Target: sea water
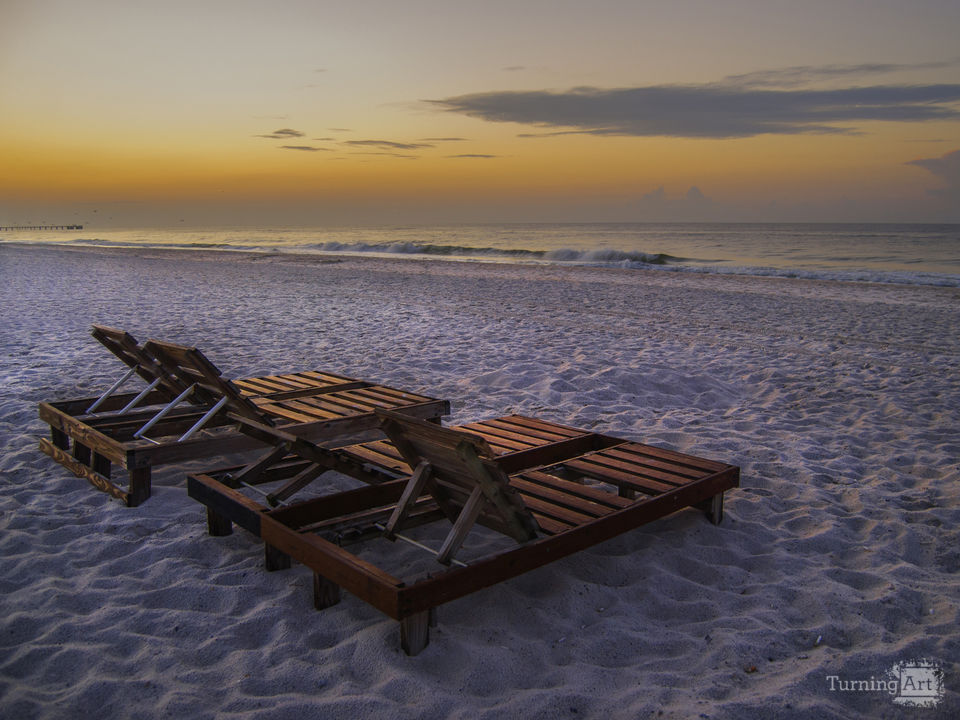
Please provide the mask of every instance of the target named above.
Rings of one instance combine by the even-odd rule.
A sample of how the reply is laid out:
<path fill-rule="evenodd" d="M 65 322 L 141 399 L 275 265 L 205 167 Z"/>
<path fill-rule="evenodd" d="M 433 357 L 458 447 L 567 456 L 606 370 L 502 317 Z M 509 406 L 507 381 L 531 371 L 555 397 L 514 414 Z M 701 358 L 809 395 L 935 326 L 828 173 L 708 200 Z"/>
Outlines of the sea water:
<path fill-rule="evenodd" d="M 686 272 L 723 273 L 831 279 L 835 280 L 960 286 L 960 224 L 843 224 L 593 223 L 585 224 L 498 224 L 439 226 L 343 227 L 330 228 L 106 229 L 89 228 L 67 231 L 0 231 L 0 242 L 186 249 L 329 255 L 363 255 L 532 264 L 593 265 Z"/>

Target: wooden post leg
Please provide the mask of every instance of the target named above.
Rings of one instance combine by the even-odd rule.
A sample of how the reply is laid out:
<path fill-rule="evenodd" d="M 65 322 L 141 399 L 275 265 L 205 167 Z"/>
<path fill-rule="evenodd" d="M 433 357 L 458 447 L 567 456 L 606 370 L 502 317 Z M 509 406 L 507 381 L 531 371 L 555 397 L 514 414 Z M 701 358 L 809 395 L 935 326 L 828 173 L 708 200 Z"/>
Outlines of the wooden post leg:
<path fill-rule="evenodd" d="M 90 448 L 75 440 L 72 453 L 74 458 L 81 464 L 89 466 L 91 462 L 91 452 Z"/>
<path fill-rule="evenodd" d="M 69 436 L 60 430 L 51 426 L 51 440 L 54 446 L 63 450 L 69 450 Z"/>
<path fill-rule="evenodd" d="M 213 511 L 211 508 L 207 507 L 207 522 L 209 535 L 214 536 L 227 536 L 232 534 L 232 523 L 230 519 Z"/>
<path fill-rule="evenodd" d="M 718 525 L 722 522 L 723 516 L 723 493 L 721 492 L 701 503 L 697 507 L 705 512 L 707 516 L 714 525 Z"/>
<path fill-rule="evenodd" d="M 270 572 L 287 569 L 291 567 L 291 557 L 287 554 L 270 545 L 265 543 L 265 569 Z"/>
<path fill-rule="evenodd" d="M 150 497 L 151 491 L 151 471 L 150 467 L 129 469 L 129 492 L 127 502 L 128 507 L 136 507 Z"/>
<path fill-rule="evenodd" d="M 400 621 L 401 647 L 408 656 L 415 656 L 429 644 L 429 625 L 430 609 L 405 617 Z"/>
<path fill-rule="evenodd" d="M 339 586 L 320 574 L 315 572 L 313 581 L 314 595 L 314 606 L 318 611 L 330 607 L 339 603 L 341 598 Z"/>
<path fill-rule="evenodd" d="M 103 456 L 98 453 L 94 452 L 92 462 L 92 469 L 109 480 L 111 473 L 111 463 L 109 459 Z"/>

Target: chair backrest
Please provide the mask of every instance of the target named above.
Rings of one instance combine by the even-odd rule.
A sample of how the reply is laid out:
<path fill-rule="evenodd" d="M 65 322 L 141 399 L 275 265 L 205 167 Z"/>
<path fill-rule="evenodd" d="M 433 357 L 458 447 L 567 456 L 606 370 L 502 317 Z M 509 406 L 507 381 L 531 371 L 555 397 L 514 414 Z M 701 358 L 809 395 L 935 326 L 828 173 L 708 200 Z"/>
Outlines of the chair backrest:
<path fill-rule="evenodd" d="M 138 342 L 131 334 L 121 329 L 94 324 L 91 331 L 92 336 L 129 367 L 134 369 L 137 375 L 150 384 L 161 378 L 155 390 L 168 400 L 183 392 L 188 386 L 177 377 L 169 374 L 155 357 L 142 346 Z"/>
<path fill-rule="evenodd" d="M 241 392 L 229 379 L 223 377 L 219 369 L 197 348 L 149 339 L 143 349 L 155 358 L 166 372 L 177 379 L 186 388 L 193 386 L 192 399 L 202 404 L 215 404 L 225 397 L 230 411 L 267 425 L 273 425 L 273 421 Z"/>
<path fill-rule="evenodd" d="M 475 521 L 524 542 L 536 536 L 537 523 L 515 489 L 509 486 L 509 478 L 496 462 L 494 452 L 482 437 L 467 432 L 447 428 L 399 413 L 377 409 L 376 412 L 383 430 L 413 469 L 425 463 L 430 465 L 430 477 L 425 486 L 451 521 L 456 522 L 469 498 L 479 486 L 484 500 Z"/>

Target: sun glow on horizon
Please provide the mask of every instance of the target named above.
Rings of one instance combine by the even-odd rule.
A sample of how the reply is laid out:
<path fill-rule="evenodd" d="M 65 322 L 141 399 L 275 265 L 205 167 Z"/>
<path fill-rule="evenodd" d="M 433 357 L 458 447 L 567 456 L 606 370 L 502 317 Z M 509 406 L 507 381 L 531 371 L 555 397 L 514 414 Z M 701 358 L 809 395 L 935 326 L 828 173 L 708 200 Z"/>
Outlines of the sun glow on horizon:
<path fill-rule="evenodd" d="M 952 153 L 960 148 L 960 63 L 954 49 L 960 11 L 925 2 L 922 9 L 878 8 L 868 29 L 850 9 L 822 1 L 787 10 L 739 0 L 739 22 L 700 2 L 683 2 L 650 18 L 631 3 L 606 0 L 589 13 L 577 8 L 556 9 L 548 21 L 533 10 L 497 2 L 481 9 L 424 0 L 401 12 L 391 4 L 370 0 L 348 10 L 292 1 L 283 14 L 260 2 L 143 6 L 104 0 L 77 5 L 61 0 L 12 1 L 0 39 L 0 100 L 6 109 L 0 121 L 0 209 L 9 223 L 35 213 L 80 212 L 91 204 L 122 206 L 124 223 L 208 204 L 218 222 L 240 205 L 274 207 L 306 220 L 314 210 L 318 222 L 352 213 L 367 221 L 504 219 L 561 220 L 761 219 L 960 220 L 960 176 Z M 718 42 L 722 30 L 754 47 L 750 55 Z M 812 54 L 803 34 L 817 30 L 820 44 Z"/>

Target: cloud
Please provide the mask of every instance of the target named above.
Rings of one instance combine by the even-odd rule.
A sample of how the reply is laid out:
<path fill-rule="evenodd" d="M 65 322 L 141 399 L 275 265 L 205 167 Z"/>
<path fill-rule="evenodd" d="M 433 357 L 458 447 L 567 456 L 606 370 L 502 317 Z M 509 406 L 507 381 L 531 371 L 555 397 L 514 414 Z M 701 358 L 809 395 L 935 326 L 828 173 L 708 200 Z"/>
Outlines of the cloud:
<path fill-rule="evenodd" d="M 820 80 L 831 80 L 854 76 L 858 77 L 920 70 L 948 68 L 958 64 L 957 60 L 907 64 L 879 63 L 868 63 L 853 65 L 795 66 L 728 76 L 720 84 L 741 87 L 775 87 L 782 88 L 803 85 Z"/>
<path fill-rule="evenodd" d="M 676 219 L 693 220 L 697 221 L 722 218 L 727 209 L 715 203 L 696 186 L 691 186 L 683 196 L 677 197 L 668 195 L 663 186 L 659 187 L 641 196 L 635 205 L 644 220 L 653 221 L 664 221 Z"/>
<path fill-rule="evenodd" d="M 515 72 L 522 71 L 526 69 L 526 67 L 521 65 L 516 65 L 512 66 L 503 67 L 503 71 L 510 72 Z"/>
<path fill-rule="evenodd" d="M 921 167 L 945 182 L 945 186 L 927 191 L 933 196 L 960 199 L 960 150 L 956 150 L 937 158 L 919 159 L 908 162 L 907 164 Z"/>
<path fill-rule="evenodd" d="M 570 132 L 598 135 L 663 136 L 701 138 L 738 138 L 769 134 L 858 134 L 857 123 L 875 121 L 916 122 L 960 119 L 960 84 L 855 87 L 826 90 L 773 90 L 717 84 L 701 85 L 668 85 L 607 89 L 584 86 L 563 92 L 546 91 L 500 91 L 470 94 L 426 101 L 439 109 L 494 122 L 511 122 L 547 128 L 566 128 Z"/>
<path fill-rule="evenodd" d="M 469 153 L 467 154 L 460 154 L 447 156 L 445 157 L 453 159 L 460 158 L 485 159 L 497 158 L 497 155 L 487 154 L 479 154 Z"/>
<path fill-rule="evenodd" d="M 304 133 L 300 131 L 288 128 L 281 128 L 283 129 L 276 130 L 269 134 L 259 135 L 257 137 L 272 139 L 287 139 L 303 137 Z"/>
<path fill-rule="evenodd" d="M 383 156 L 405 159 L 415 160 L 419 159 L 419 156 L 415 155 L 383 151 L 361 151 L 359 152 L 354 152 L 349 154 L 354 155 Z"/>
<path fill-rule="evenodd" d="M 319 148 L 308 146 L 282 145 L 280 149 L 294 150 L 298 151 L 313 152 L 320 152 L 324 151 L 328 152 L 331 150 L 324 148 Z"/>
<path fill-rule="evenodd" d="M 467 138 L 457 137 L 439 137 L 435 138 L 425 138 L 420 141 L 423 142 L 428 143 L 435 142 L 462 142 L 467 141 Z"/>
<path fill-rule="evenodd" d="M 353 140 L 349 141 L 344 141 L 344 144 L 352 146 L 374 147 L 386 149 L 409 150 L 434 147 L 433 145 L 422 143 L 404 143 L 382 140 Z"/>
<path fill-rule="evenodd" d="M 666 197 L 665 187 L 659 186 L 657 189 L 645 194 L 641 198 L 641 202 L 662 202 Z"/>

